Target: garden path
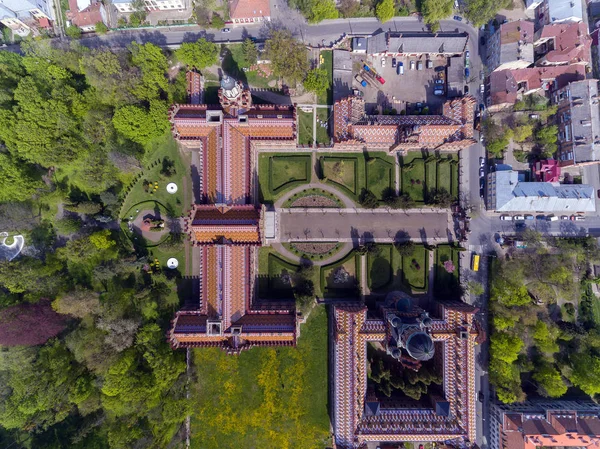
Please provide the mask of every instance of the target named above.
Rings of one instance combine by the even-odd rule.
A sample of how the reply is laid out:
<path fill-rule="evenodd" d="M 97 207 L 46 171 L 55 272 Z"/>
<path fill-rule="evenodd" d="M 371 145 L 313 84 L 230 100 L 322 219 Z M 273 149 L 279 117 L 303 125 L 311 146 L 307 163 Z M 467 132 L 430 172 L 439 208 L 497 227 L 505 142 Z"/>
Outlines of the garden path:
<path fill-rule="evenodd" d="M 159 232 L 147 231 L 142 230 L 143 221 L 145 216 L 149 215 L 154 216 L 156 211 L 149 209 L 140 210 L 140 211 L 134 219 L 132 224 L 137 233 L 141 234 L 143 238 L 152 242 L 155 243 L 159 242 L 169 231 L 169 229 L 165 227 L 163 231 Z M 161 217 L 161 219 L 166 220 L 166 217 Z"/>
<path fill-rule="evenodd" d="M 327 265 L 345 257 L 355 246 L 351 242 L 344 242 L 340 250 L 328 258 L 321 260 L 313 260 L 312 262 L 314 266 L 322 266 Z M 272 243 L 271 246 L 280 254 L 293 262 L 298 263 L 301 261 L 301 257 L 295 254 L 287 249 L 280 243 Z"/>
<path fill-rule="evenodd" d="M 313 108 L 313 142 L 312 147 L 315 148 L 316 148 L 316 143 L 317 137 L 316 139 L 317 133 L 317 112 L 316 103 Z"/>

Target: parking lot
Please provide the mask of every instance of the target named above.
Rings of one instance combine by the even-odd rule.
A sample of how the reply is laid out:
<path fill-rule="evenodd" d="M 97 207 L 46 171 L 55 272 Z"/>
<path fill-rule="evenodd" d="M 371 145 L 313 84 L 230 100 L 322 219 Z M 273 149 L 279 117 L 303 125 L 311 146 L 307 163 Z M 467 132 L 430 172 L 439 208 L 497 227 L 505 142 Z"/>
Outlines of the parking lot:
<path fill-rule="evenodd" d="M 408 114 L 417 113 L 417 103 L 422 103 L 422 108 L 429 107 L 429 114 L 439 114 L 443 103 L 446 99 L 446 88 L 444 83 L 444 95 L 434 95 L 434 89 L 441 85 L 435 83 L 440 71 L 444 71 L 447 59 L 443 57 L 431 57 L 431 68 L 427 68 L 427 59 L 425 55 L 415 56 L 400 56 L 396 57 L 397 64 L 403 63 L 404 74 L 400 75 L 392 65 L 392 56 L 385 57 L 385 65 L 382 67 L 382 57 L 361 55 L 356 58 L 353 65 L 354 70 L 353 77 L 353 88 L 361 90 L 364 94 L 367 112 L 372 113 L 382 112 L 388 109 L 396 109 L 397 113 L 406 110 Z M 358 63 L 363 59 L 387 81 L 383 85 L 363 71 L 359 71 L 362 66 Z M 356 79 L 357 72 L 369 83 L 366 88 L 361 86 Z M 419 61 L 422 65 L 422 70 L 418 70 Z M 411 69 L 411 61 L 414 61 L 414 69 Z"/>

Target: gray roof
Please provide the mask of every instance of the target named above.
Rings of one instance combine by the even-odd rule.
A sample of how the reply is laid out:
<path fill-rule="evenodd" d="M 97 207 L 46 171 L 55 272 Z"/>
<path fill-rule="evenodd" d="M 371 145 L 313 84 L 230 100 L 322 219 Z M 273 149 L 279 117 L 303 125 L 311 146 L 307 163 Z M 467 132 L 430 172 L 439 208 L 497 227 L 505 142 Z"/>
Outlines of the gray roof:
<path fill-rule="evenodd" d="M 349 96 L 352 91 L 352 57 L 350 52 L 343 50 L 333 50 L 333 98 L 334 102 Z"/>
<path fill-rule="evenodd" d="M 387 51 L 386 32 L 381 32 L 372 36 L 368 37 L 367 42 L 367 53 L 374 54 L 383 53 Z"/>
<path fill-rule="evenodd" d="M 600 160 L 600 106 L 598 103 L 598 80 L 590 79 L 569 83 L 570 99 L 571 132 L 574 145 L 573 149 L 575 162 L 595 161 Z"/>
<path fill-rule="evenodd" d="M 495 172 L 495 182 L 496 204 L 492 207 L 499 212 L 595 212 L 594 187 L 589 185 L 563 184 L 540 182 L 519 182 L 517 171 L 506 170 L 506 171 Z"/>
<path fill-rule="evenodd" d="M 464 58 L 462 57 L 452 57 L 448 59 L 447 74 L 448 97 L 453 98 L 451 97 L 462 96 L 463 86 L 465 85 Z"/>
<path fill-rule="evenodd" d="M 352 40 L 352 50 L 355 51 L 366 51 L 367 49 L 367 39 L 364 37 L 354 37 Z"/>
<path fill-rule="evenodd" d="M 579 0 L 547 0 L 548 6 L 548 14 L 551 22 L 567 21 L 572 18 L 576 18 L 582 21 L 583 15 L 582 2 Z"/>
<path fill-rule="evenodd" d="M 455 54 L 461 54 L 465 51 L 468 40 L 468 33 L 389 33 L 388 44 L 388 51 L 392 53 L 432 53 Z"/>

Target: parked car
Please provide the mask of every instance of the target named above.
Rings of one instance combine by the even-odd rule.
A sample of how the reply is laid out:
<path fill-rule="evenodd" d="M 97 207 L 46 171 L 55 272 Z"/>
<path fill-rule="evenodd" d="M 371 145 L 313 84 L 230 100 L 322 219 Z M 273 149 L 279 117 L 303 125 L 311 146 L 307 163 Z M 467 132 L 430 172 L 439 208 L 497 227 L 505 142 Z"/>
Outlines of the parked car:
<path fill-rule="evenodd" d="M 444 90 L 441 88 L 436 88 L 433 93 L 435 94 L 433 95 L 440 96 L 444 94 Z"/>
<path fill-rule="evenodd" d="M 534 216 L 530 214 L 526 214 L 525 216 L 525 220 L 534 220 Z"/>
<path fill-rule="evenodd" d="M 522 215 L 516 215 L 514 216 L 513 217 L 513 221 L 520 221 L 525 219 L 526 218 Z"/>
<path fill-rule="evenodd" d="M 523 222 L 518 222 L 516 223 L 515 224 L 515 230 L 524 230 L 526 228 L 526 224 Z"/>
<path fill-rule="evenodd" d="M 479 76 L 480 76 L 480 80 L 483 81 L 485 77 L 484 71 L 482 70 L 481 69 Z"/>
<path fill-rule="evenodd" d="M 469 93 L 469 89 L 468 85 L 465 85 L 464 88 L 464 95 L 467 95 Z"/>
<path fill-rule="evenodd" d="M 470 55 L 470 54 L 469 50 L 466 50 L 465 53 L 465 58 L 468 59 L 469 59 Z"/>
<path fill-rule="evenodd" d="M 461 21 L 462 21 L 462 17 L 458 16 L 454 16 L 454 20 Z"/>
<path fill-rule="evenodd" d="M 466 68 L 469 68 L 470 66 L 470 61 L 469 59 L 465 59 L 464 64 Z"/>
<path fill-rule="evenodd" d="M 480 93 L 483 94 L 485 93 L 485 86 L 484 84 L 480 84 Z"/>
<path fill-rule="evenodd" d="M 542 214 L 541 215 L 537 215 L 536 218 L 538 220 L 546 220 L 546 216 Z"/>
<path fill-rule="evenodd" d="M 381 60 L 381 66 L 384 67 L 385 67 L 385 61 L 386 63 L 385 58 L 386 57 L 382 57 Z"/>
<path fill-rule="evenodd" d="M 439 79 L 439 78 L 435 80 L 435 84 L 442 85 L 444 84 L 444 80 L 443 79 Z"/>
<path fill-rule="evenodd" d="M 231 29 L 229 28 L 224 28 L 220 31 L 223 33 L 230 33 L 231 31 Z"/>
<path fill-rule="evenodd" d="M 484 189 L 482 188 L 480 188 L 480 198 L 482 198 L 483 200 L 484 196 Z"/>
<path fill-rule="evenodd" d="M 484 177 L 485 175 L 485 169 L 484 167 L 480 167 L 479 171 L 479 175 L 480 177 Z"/>
<path fill-rule="evenodd" d="M 423 68 L 423 63 L 422 61 L 418 61 L 417 64 L 417 70 L 422 70 Z"/>
<path fill-rule="evenodd" d="M 363 91 L 362 91 L 358 89 L 353 89 L 353 95 L 357 96 L 358 97 L 363 97 L 364 95 Z"/>
<path fill-rule="evenodd" d="M 558 219 L 558 217 L 554 215 L 548 215 L 546 218 L 547 221 L 557 221 Z"/>
<path fill-rule="evenodd" d="M 482 103 L 480 104 L 479 105 L 479 109 L 482 113 L 484 111 L 485 107 L 483 103 Z"/>
<path fill-rule="evenodd" d="M 512 220 L 512 218 L 508 215 L 505 214 L 500 216 L 500 220 L 507 221 Z"/>
<path fill-rule="evenodd" d="M 397 62 L 396 58 L 392 58 L 392 68 L 396 68 L 397 64 Z"/>
<path fill-rule="evenodd" d="M 585 216 L 580 215 L 576 215 L 575 217 L 575 221 L 583 221 L 585 220 Z"/>
<path fill-rule="evenodd" d="M 355 75 L 357 76 L 355 77 L 356 81 L 358 81 L 361 86 L 365 87 L 367 86 L 367 82 L 359 75 Z"/>
<path fill-rule="evenodd" d="M 399 62 L 397 66 L 397 72 L 399 75 L 403 75 L 404 73 L 404 67 L 402 62 Z"/>
<path fill-rule="evenodd" d="M 485 180 L 484 178 L 480 178 L 480 184 L 479 182 L 480 189 L 483 189 L 485 185 Z"/>
<path fill-rule="evenodd" d="M 382 76 L 378 75 L 376 77 L 377 81 L 379 81 L 381 85 L 385 84 L 386 81 L 385 80 Z"/>
<path fill-rule="evenodd" d="M 483 133 L 480 132 L 480 136 L 479 139 L 480 143 L 483 143 L 484 139 L 484 137 Z"/>
<path fill-rule="evenodd" d="M 480 44 L 481 46 L 485 46 L 486 42 L 486 41 L 485 37 L 481 36 L 483 37 L 480 37 Z"/>
<path fill-rule="evenodd" d="M 416 61 L 412 60 L 410 62 L 410 68 L 411 70 L 415 70 L 415 62 Z"/>
<path fill-rule="evenodd" d="M 561 218 L 561 220 L 569 220 L 569 216 L 565 215 L 562 215 Z"/>
<path fill-rule="evenodd" d="M 479 157 L 479 161 L 480 167 L 485 167 L 485 158 L 483 157 Z"/>
<path fill-rule="evenodd" d="M 470 76 L 470 70 L 467 66 L 465 69 L 465 78 L 469 78 Z"/>

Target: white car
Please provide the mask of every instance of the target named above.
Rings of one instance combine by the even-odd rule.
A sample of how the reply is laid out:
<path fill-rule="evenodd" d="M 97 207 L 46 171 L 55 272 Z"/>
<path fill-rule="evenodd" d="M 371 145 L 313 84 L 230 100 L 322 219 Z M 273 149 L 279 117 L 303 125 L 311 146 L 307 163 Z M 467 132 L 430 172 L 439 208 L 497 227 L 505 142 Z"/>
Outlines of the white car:
<path fill-rule="evenodd" d="M 483 94 L 485 93 L 485 86 L 484 84 L 480 84 L 480 93 Z"/>
<path fill-rule="evenodd" d="M 231 31 L 231 29 L 229 28 L 224 28 L 220 31 L 222 31 L 222 33 L 230 33 Z"/>
<path fill-rule="evenodd" d="M 561 220 L 569 220 L 569 216 L 565 215 L 562 215 L 561 218 Z"/>
<path fill-rule="evenodd" d="M 522 215 L 516 215 L 514 216 L 513 217 L 513 221 L 518 221 L 525 220 L 525 217 Z"/>
<path fill-rule="evenodd" d="M 386 63 L 385 58 L 386 57 L 382 57 L 381 60 L 381 66 L 384 67 L 385 67 L 385 61 Z"/>
<path fill-rule="evenodd" d="M 580 215 L 576 215 L 575 217 L 575 221 L 583 221 L 585 220 L 585 216 Z"/>
<path fill-rule="evenodd" d="M 511 220 L 511 217 L 508 215 L 501 215 L 500 218 L 500 220 L 507 221 Z"/>

